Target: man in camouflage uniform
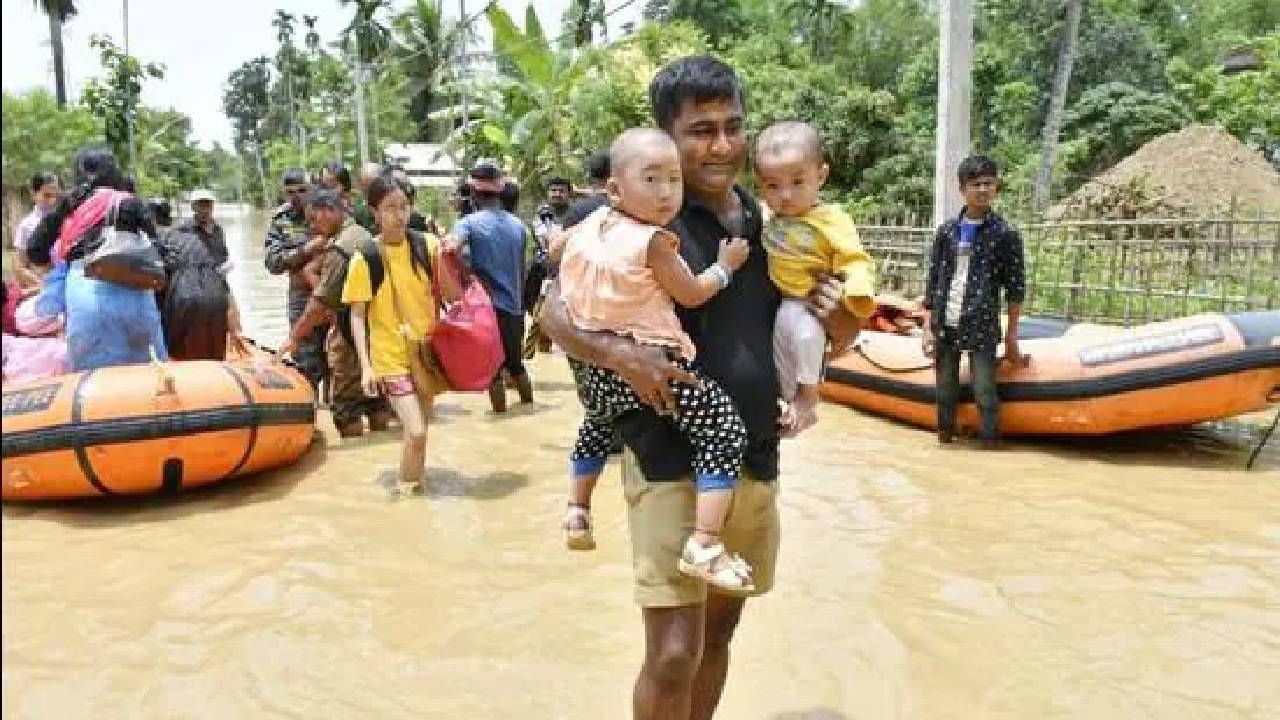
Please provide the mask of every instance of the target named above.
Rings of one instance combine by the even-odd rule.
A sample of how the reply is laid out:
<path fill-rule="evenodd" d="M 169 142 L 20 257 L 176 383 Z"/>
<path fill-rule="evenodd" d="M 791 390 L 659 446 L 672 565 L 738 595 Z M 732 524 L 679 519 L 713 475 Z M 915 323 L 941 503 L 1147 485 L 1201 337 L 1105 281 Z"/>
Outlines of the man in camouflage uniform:
<path fill-rule="evenodd" d="M 289 273 L 289 286 L 286 309 L 289 326 L 293 327 L 302 315 L 311 293 L 303 272 L 304 267 L 322 251 L 327 242 L 324 238 L 312 238 L 305 218 L 305 194 L 308 188 L 305 173 L 298 169 L 291 169 L 285 173 L 282 181 L 286 202 L 273 212 L 265 244 L 264 264 L 269 273 L 278 275 Z M 299 369 L 315 388 L 328 375 L 323 347 L 328 324 L 316 328 L 300 342 L 292 353 Z"/>
<path fill-rule="evenodd" d="M 370 235 L 348 215 L 340 192 L 330 189 L 315 189 L 308 196 L 307 209 L 318 237 L 325 239 L 326 245 L 319 255 L 318 281 L 299 320 L 292 326 L 289 339 L 281 349 L 282 353 L 292 352 L 318 327 L 326 327 L 335 313 L 342 308 L 341 298 L 348 260 L 356 249 L 370 239 Z M 330 375 L 331 407 L 333 420 L 341 438 L 361 437 L 364 430 L 363 418 L 367 415 L 370 431 L 386 430 L 393 415 L 386 399 L 366 397 L 361 386 L 361 372 L 355 349 L 335 324 L 327 337 L 325 348 Z"/>

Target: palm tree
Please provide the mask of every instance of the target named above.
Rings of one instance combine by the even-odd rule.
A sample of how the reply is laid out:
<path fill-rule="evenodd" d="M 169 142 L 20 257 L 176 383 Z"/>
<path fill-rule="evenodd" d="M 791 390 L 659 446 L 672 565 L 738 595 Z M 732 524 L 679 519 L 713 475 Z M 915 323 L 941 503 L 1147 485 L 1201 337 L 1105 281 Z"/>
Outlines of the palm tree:
<path fill-rule="evenodd" d="M 355 5 L 355 13 L 350 23 L 342 32 L 342 41 L 345 46 L 354 41 L 358 61 L 367 65 L 375 63 L 390 47 L 392 38 L 390 29 L 378 19 L 383 10 L 390 10 L 390 0 L 340 0 L 341 6 Z"/>
<path fill-rule="evenodd" d="M 341 6 L 355 5 L 355 13 L 350 23 L 342 32 L 342 45 L 354 48 L 356 96 L 357 138 L 361 165 L 369 160 L 366 112 L 364 93 L 364 74 L 366 67 L 376 62 L 391 45 L 391 31 L 377 19 L 380 12 L 390 7 L 390 0 L 340 0 Z"/>
<path fill-rule="evenodd" d="M 47 15 L 49 23 L 51 43 L 54 64 L 56 97 L 59 107 L 65 107 L 67 103 L 67 95 L 62 28 L 64 23 L 78 13 L 73 0 L 33 0 L 33 4 Z"/>
<path fill-rule="evenodd" d="M 294 95 L 292 67 L 294 63 L 294 57 L 293 38 L 295 30 L 294 26 L 296 15 L 277 9 L 271 25 L 277 29 L 277 39 L 280 46 L 277 56 L 277 67 L 283 78 L 285 87 L 290 130 L 299 135 L 299 142 L 302 142 L 296 118 L 296 104 Z"/>
<path fill-rule="evenodd" d="M 457 53 L 467 29 L 445 20 L 438 0 L 415 0 L 415 4 L 392 20 L 395 43 L 395 55 L 409 78 L 408 90 L 411 95 L 410 115 L 418 126 L 418 139 L 425 142 L 431 139 L 431 114 L 438 102 L 438 88 L 445 78 Z"/>
<path fill-rule="evenodd" d="M 305 37 L 305 45 L 307 49 L 314 52 L 319 49 L 321 38 L 315 26 L 318 20 L 318 16 L 309 15 L 303 14 L 303 22 L 307 29 Z"/>
<path fill-rule="evenodd" d="M 296 15 L 277 9 L 271 25 L 277 30 L 277 39 L 281 47 L 291 47 L 295 29 L 294 24 L 296 20 Z"/>

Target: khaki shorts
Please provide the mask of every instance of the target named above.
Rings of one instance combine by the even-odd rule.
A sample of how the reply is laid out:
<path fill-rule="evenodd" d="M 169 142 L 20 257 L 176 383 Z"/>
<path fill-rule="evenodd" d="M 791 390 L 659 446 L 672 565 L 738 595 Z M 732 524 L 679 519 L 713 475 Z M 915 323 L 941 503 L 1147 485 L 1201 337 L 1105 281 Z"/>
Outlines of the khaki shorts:
<path fill-rule="evenodd" d="M 636 603 L 643 607 L 677 607 L 705 602 L 708 590 L 706 583 L 678 572 L 677 563 L 687 538 L 694 528 L 695 492 L 692 477 L 676 481 L 650 482 L 645 479 L 630 450 L 624 453 L 622 464 L 623 489 L 628 506 L 628 522 L 631 539 Z M 735 490 L 723 537 L 727 550 L 740 556 L 753 567 L 756 589 L 752 596 L 764 595 L 773 587 L 780 539 L 780 525 L 777 507 L 777 482 L 760 482 L 744 471 Z"/>

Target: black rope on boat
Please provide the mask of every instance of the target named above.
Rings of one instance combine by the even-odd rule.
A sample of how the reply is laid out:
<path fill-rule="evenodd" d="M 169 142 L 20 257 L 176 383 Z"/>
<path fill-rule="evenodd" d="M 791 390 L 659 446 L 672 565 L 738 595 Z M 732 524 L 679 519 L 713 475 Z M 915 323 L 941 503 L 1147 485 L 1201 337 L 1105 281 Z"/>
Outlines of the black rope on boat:
<path fill-rule="evenodd" d="M 271 354 L 279 362 L 287 367 L 299 370 L 299 366 L 297 365 L 296 361 L 291 358 L 279 357 L 277 348 L 271 348 L 267 347 L 250 337 L 246 336 L 242 336 L 244 341 L 250 345 L 264 352 Z"/>
<path fill-rule="evenodd" d="M 1257 458 L 1275 430 L 1280 422 L 1280 410 L 1278 410 L 1274 419 L 1271 425 L 1264 434 L 1261 441 L 1252 454 L 1247 464 L 1246 469 L 1251 470 Z"/>

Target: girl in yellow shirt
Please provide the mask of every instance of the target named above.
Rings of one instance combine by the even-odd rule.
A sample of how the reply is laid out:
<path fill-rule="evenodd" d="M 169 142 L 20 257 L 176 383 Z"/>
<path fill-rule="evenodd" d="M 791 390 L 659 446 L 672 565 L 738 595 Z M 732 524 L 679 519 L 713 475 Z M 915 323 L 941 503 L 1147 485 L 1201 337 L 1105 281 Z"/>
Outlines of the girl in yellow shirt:
<path fill-rule="evenodd" d="M 427 424 L 434 396 L 443 389 L 430 368 L 424 368 L 416 346 L 427 340 L 436 322 L 437 314 L 429 266 L 438 261 L 439 243 L 434 235 L 417 236 L 411 241 L 407 226 L 411 210 L 407 192 L 395 178 L 386 174 L 369 185 L 366 197 L 382 232 L 375 240 L 380 251 L 384 280 L 374 288 L 368 259 L 358 250 L 351 256 L 341 300 L 351 308 L 351 326 L 361 370 L 361 383 L 366 396 L 386 395 L 400 422 L 403 434 L 399 479 L 401 493 L 421 491 L 425 468 Z M 415 257 L 414 246 L 423 237 L 419 251 L 427 257 Z"/>

